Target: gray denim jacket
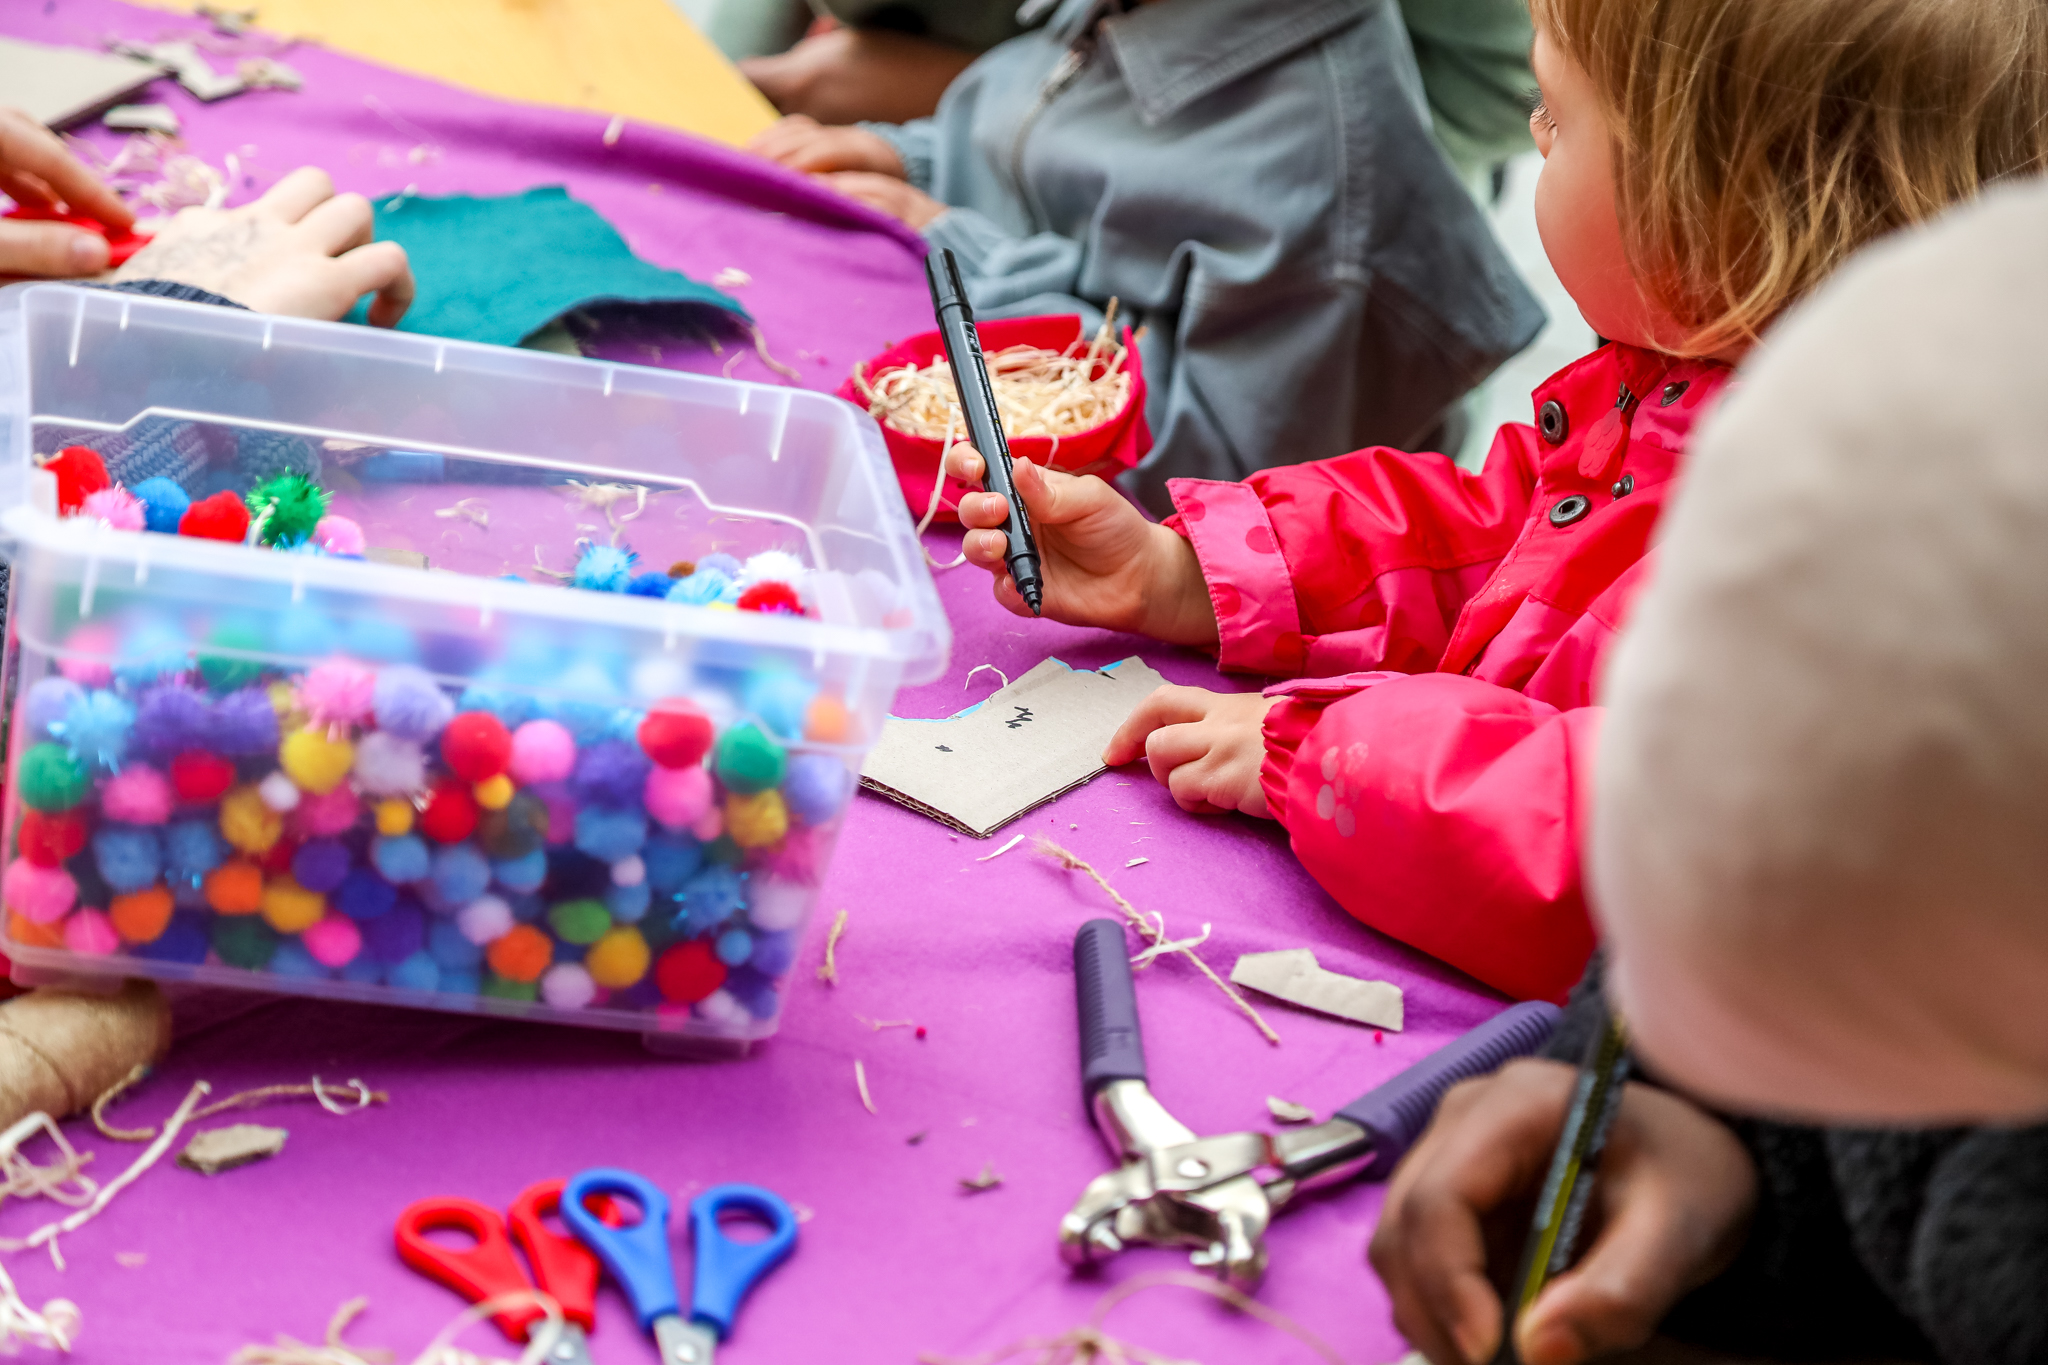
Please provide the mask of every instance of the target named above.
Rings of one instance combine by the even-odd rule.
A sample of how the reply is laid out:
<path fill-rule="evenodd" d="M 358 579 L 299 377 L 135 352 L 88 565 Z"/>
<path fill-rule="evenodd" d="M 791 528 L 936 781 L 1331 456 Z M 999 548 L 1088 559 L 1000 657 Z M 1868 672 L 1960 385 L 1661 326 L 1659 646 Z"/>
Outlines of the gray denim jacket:
<path fill-rule="evenodd" d="M 1410 446 L 1427 437 L 1461 395 L 1533 338 L 1544 318 L 1433 138 L 1409 39 L 1394 0 L 1166 0 L 1102 19 L 1091 44 L 1083 32 L 1099 0 L 1065 0 L 1047 26 L 992 48 L 952 84 L 933 118 L 872 127 L 900 151 L 912 182 L 952 207 L 925 234 L 958 255 L 974 307 L 988 317 L 1079 311 L 1093 325 L 1112 296 L 1146 333 L 1142 349 L 1155 451 L 1125 482 L 1155 512 L 1168 510 L 1164 481 L 1175 476 L 1235 480 L 1263 467 L 1323 458 L 1375 443 Z"/>

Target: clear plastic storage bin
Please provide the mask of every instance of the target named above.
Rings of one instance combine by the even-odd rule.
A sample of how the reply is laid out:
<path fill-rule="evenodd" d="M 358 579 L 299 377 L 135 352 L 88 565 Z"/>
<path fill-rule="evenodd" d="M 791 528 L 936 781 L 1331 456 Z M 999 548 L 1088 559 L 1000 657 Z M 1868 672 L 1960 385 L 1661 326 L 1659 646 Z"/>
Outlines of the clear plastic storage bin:
<path fill-rule="evenodd" d="M 899 686 L 940 675 L 950 632 L 872 420 L 829 395 L 61 286 L 0 289 L 0 541 L 12 568 L 4 666 L 9 705 L 3 946 L 21 976 L 130 974 L 642 1031 L 688 1044 L 741 1047 L 775 1031 L 789 971 L 866 752 Z M 39 464 L 78 445 L 97 451 L 116 484 L 166 477 L 194 499 L 289 471 L 309 475 L 364 532 L 363 559 L 129 529 L 58 511 L 58 478 Z M 744 610 L 564 584 L 591 545 L 632 551 L 634 575 L 781 564 L 802 613 Z"/>

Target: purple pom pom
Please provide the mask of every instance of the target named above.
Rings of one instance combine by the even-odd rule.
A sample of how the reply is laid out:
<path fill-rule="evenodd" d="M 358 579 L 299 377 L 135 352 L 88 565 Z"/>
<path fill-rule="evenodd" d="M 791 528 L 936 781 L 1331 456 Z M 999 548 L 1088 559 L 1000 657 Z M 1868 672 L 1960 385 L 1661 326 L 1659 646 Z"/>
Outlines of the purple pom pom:
<path fill-rule="evenodd" d="M 375 714 L 378 728 L 403 738 L 424 742 L 436 736 L 454 714 L 454 706 L 429 674 L 416 667 L 400 664 L 380 671 L 374 690 Z"/>
<path fill-rule="evenodd" d="M 349 917 L 360 921 L 376 919 L 388 913 L 397 901 L 396 889 L 374 872 L 362 867 L 348 873 L 333 897 L 334 906 Z"/>
<path fill-rule="evenodd" d="M 367 920 L 359 921 L 366 954 L 376 962 L 394 964 L 424 949 L 426 935 L 426 921 L 424 912 L 416 900 L 408 896 L 401 898 L 390 912 Z"/>
<path fill-rule="evenodd" d="M 164 762 L 187 750 L 211 748 L 213 744 L 212 721 L 213 706 L 206 694 L 179 679 L 156 684 L 144 690 L 138 700 L 135 739 L 149 756 Z"/>
<path fill-rule="evenodd" d="M 280 743 L 276 711 L 266 690 L 259 686 L 250 686 L 228 693 L 214 705 L 210 724 L 211 742 L 206 746 L 228 756 L 247 756 L 274 752 Z"/>
<path fill-rule="evenodd" d="M 618 809 L 633 807 L 638 804 L 651 764 L 635 745 L 622 740 L 610 739 L 600 741 L 582 750 L 577 757 L 572 783 L 576 796 L 583 802 Z"/>
<path fill-rule="evenodd" d="M 347 849 L 338 841 L 331 839 L 315 839 L 302 844 L 293 857 L 292 874 L 298 883 L 307 890 L 324 894 L 334 890 L 341 885 L 349 870 L 350 856 Z"/>

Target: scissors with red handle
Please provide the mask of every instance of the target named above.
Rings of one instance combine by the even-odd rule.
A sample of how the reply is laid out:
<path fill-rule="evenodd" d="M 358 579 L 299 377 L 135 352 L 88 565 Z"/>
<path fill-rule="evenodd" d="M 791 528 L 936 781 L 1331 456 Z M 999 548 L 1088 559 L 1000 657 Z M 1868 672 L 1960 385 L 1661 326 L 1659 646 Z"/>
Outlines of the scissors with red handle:
<path fill-rule="evenodd" d="M 496 1297 L 542 1290 L 559 1304 L 567 1326 L 546 1358 L 550 1365 L 592 1365 L 586 1335 L 594 1326 L 594 1297 L 600 1271 L 598 1259 L 580 1241 L 547 1228 L 542 1219 L 559 1210 L 564 1181 L 556 1178 L 530 1186 L 513 1201 L 507 1218 L 483 1204 L 457 1196 L 420 1199 L 401 1213 L 394 1228 L 397 1251 L 408 1266 L 478 1304 Z M 533 1325 L 549 1315 L 531 1299 L 492 1315 L 494 1323 L 514 1342 L 526 1342 Z M 456 1248 L 428 1240 L 426 1232 L 453 1229 L 475 1238 L 474 1245 Z M 513 1250 L 515 1240 L 526 1255 L 534 1274 L 529 1280 Z"/>

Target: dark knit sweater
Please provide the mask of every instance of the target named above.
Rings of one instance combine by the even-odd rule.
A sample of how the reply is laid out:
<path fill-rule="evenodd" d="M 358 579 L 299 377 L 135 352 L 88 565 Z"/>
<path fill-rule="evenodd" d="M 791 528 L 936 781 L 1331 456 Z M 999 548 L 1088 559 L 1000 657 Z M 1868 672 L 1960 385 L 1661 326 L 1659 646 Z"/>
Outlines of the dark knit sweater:
<path fill-rule="evenodd" d="M 1760 1189 L 1755 1224 L 1736 1265 L 1684 1301 L 1663 1325 L 1667 1334 L 1719 1349 L 1783 1359 L 1852 1357 L 1939 1361 L 1947 1365 L 2012 1365 L 2048 1361 L 2048 1127 L 1891 1130 L 1820 1128 L 1727 1118 L 1756 1163 Z M 1601 961 L 1595 957 L 1545 1055 L 1576 1064 L 1597 1022 Z"/>

